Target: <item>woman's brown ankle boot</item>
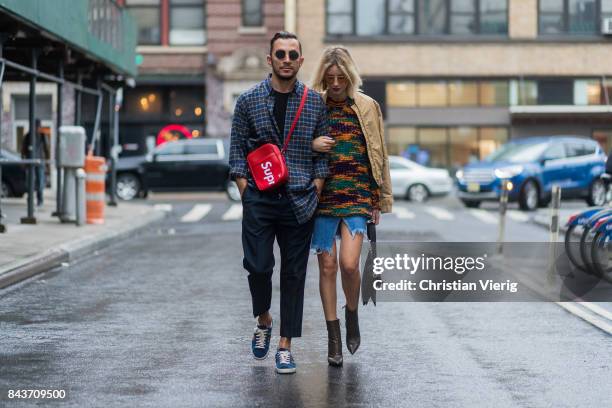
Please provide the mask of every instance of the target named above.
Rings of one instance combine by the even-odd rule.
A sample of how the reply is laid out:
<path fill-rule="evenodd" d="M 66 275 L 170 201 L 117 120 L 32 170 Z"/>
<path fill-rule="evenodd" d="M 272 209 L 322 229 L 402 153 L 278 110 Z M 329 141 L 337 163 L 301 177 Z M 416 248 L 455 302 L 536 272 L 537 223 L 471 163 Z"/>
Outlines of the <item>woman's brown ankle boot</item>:
<path fill-rule="evenodd" d="M 329 365 L 339 367 L 343 364 L 341 336 L 339 319 L 332 321 L 326 321 L 328 336 L 328 361 Z"/>
<path fill-rule="evenodd" d="M 358 308 L 352 311 L 347 307 L 345 307 L 346 338 L 346 343 L 347 347 L 351 354 L 354 354 L 360 346 L 360 334 L 358 318 Z"/>

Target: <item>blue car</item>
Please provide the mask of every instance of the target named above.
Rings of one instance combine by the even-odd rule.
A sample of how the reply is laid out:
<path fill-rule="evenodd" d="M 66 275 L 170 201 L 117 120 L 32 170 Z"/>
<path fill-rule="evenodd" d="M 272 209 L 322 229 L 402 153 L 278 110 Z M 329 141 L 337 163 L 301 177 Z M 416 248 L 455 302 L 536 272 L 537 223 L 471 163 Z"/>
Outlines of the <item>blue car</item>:
<path fill-rule="evenodd" d="M 482 161 L 466 165 L 456 173 L 458 196 L 467 207 L 478 207 L 482 201 L 500 200 L 502 180 L 510 180 L 509 201 L 518 201 L 521 210 L 533 211 L 539 206 L 546 206 L 550 202 L 552 186 L 556 184 L 562 188 L 562 198 L 584 198 L 589 205 L 602 206 L 606 198 L 606 185 L 599 178 L 605 169 L 606 156 L 596 141 L 584 138 L 564 136 L 552 136 L 521 139 L 505 144 Z"/>

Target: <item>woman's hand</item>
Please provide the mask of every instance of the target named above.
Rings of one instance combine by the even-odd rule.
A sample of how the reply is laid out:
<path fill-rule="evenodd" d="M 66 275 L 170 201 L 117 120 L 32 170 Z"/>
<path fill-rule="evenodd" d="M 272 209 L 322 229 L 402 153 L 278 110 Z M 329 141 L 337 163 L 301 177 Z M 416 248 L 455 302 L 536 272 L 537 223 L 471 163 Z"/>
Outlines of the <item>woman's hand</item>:
<path fill-rule="evenodd" d="M 378 225 L 380 220 L 380 210 L 378 209 L 374 209 L 371 213 L 371 219 L 375 225 Z"/>
<path fill-rule="evenodd" d="M 312 150 L 316 152 L 323 153 L 329 153 L 335 144 L 335 140 L 328 136 L 321 136 L 316 138 L 312 142 Z"/>

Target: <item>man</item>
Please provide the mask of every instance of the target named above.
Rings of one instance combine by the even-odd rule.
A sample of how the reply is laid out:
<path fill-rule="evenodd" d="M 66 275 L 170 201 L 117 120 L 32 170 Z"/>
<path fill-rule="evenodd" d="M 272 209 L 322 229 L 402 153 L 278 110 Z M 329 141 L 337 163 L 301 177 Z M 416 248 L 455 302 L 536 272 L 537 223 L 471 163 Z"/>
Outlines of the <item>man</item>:
<path fill-rule="evenodd" d="M 36 131 L 34 135 L 34 147 L 31 145 L 30 132 L 25 134 L 22 144 L 21 154 L 24 159 L 40 159 L 45 160 L 49 154 L 47 138 L 48 129 L 42 127 L 40 119 L 35 119 L 35 125 Z M 37 206 L 42 206 L 44 197 L 44 189 L 46 185 L 45 172 L 45 165 L 42 164 L 35 167 L 33 171 L 34 173 L 35 186 L 37 198 Z"/>
<path fill-rule="evenodd" d="M 265 359 L 269 350 L 272 328 L 272 317 L 269 311 L 272 292 L 272 274 L 275 261 L 273 251 L 274 238 L 279 244 L 281 261 L 280 274 L 281 307 L 280 338 L 276 355 L 276 372 L 281 373 L 295 373 L 296 367 L 291 351 L 291 339 L 301 336 L 304 288 L 312 229 L 312 219 L 328 170 L 325 156 L 313 153 L 311 147 L 312 138 L 329 134 L 325 104 L 317 92 L 309 91 L 298 123 L 290 140 L 285 157 L 289 175 L 288 183 L 271 192 L 258 191 L 248 167 L 246 157 L 248 153 L 265 143 L 282 145 L 294 119 L 304 91 L 304 85 L 296 76 L 303 62 L 301 45 L 294 33 L 278 32 L 271 40 L 267 61 L 273 73 L 265 80 L 242 94 L 237 101 L 231 130 L 230 174 L 237 184 L 241 194 L 243 206 L 242 237 L 244 255 L 243 266 L 249 272 L 248 281 L 252 298 L 253 316 L 258 319 L 252 340 L 252 351 L 256 359 Z"/>

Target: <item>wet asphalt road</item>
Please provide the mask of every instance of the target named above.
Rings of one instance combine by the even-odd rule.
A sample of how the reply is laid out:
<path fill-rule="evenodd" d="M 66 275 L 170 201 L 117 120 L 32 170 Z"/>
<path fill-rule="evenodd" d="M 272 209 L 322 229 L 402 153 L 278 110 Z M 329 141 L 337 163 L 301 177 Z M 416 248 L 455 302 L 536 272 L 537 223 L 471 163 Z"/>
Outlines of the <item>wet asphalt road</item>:
<path fill-rule="evenodd" d="M 0 293 L 0 406 L 136 407 L 289 406 L 590 407 L 608 406 L 612 400 L 611 338 L 551 303 L 381 303 L 360 309 L 362 346 L 354 357 L 345 350 L 344 368 L 329 368 L 326 362 L 326 332 L 319 298 L 316 259 L 310 258 L 304 309 L 303 337 L 294 341 L 293 350 L 299 370 L 295 376 L 278 376 L 272 364 L 279 329 L 276 324 L 270 357 L 261 363 L 250 356 L 250 338 L 253 328 L 246 274 L 241 265 L 240 222 L 221 219 L 231 203 L 215 198 L 210 213 L 200 222 L 184 223 L 179 220 L 197 201 L 164 199 L 174 205 L 168 219 L 135 238 L 120 243 L 75 264 L 51 272 Z M 438 204 L 457 216 L 450 220 L 420 217 L 425 207 L 406 207 L 420 216 L 413 219 L 384 218 L 379 230 L 379 238 L 419 240 L 468 240 L 476 235 L 483 240 L 493 240 L 497 232 L 493 226 L 468 217 L 461 208 L 444 201 Z M 7 389 L 65 389 L 68 397 L 63 401 L 7 400 Z M 546 232 L 527 223 L 511 222 L 508 231 L 509 239 L 545 240 Z M 272 314 L 278 316 L 278 273 L 275 274 Z"/>

